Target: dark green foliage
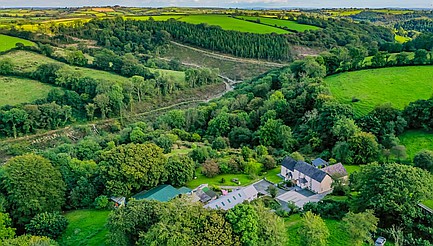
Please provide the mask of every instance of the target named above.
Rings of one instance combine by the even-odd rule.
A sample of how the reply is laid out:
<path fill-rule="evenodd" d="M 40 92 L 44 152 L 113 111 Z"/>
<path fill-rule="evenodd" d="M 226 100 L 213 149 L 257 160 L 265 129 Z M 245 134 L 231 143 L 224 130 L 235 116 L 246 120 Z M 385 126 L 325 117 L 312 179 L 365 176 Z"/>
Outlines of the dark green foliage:
<path fill-rule="evenodd" d="M 195 164 L 193 160 L 189 157 L 185 155 L 176 155 L 178 156 L 173 156 L 168 158 L 167 165 L 166 167 L 168 176 L 168 181 L 171 185 L 176 186 L 181 186 L 185 184 L 187 182 L 193 179 L 195 174 Z"/>
<path fill-rule="evenodd" d="M 243 245 L 255 245 L 259 238 L 258 231 L 259 227 L 258 220 L 259 218 L 257 212 L 254 210 L 252 205 L 246 204 L 241 204 L 236 206 L 232 209 L 228 211 L 226 215 L 226 219 L 232 224 L 233 228 L 233 232 L 239 236 L 240 240 Z"/>
<path fill-rule="evenodd" d="M 209 155 L 208 148 L 204 147 L 198 147 L 194 149 L 189 154 L 191 158 L 195 161 L 199 163 L 204 163 L 209 157 Z"/>
<path fill-rule="evenodd" d="M 48 237 L 52 239 L 56 239 L 63 234 L 66 229 L 68 222 L 66 218 L 58 213 L 50 213 L 44 212 L 46 213 L 41 213 L 36 215 L 30 222 L 30 223 L 26 225 L 26 232 L 32 235 L 40 236 L 44 236 Z"/>
<path fill-rule="evenodd" d="M 351 179 L 353 183 L 353 187 L 361 193 L 355 197 L 356 203 L 360 211 L 367 209 L 374 209 L 375 215 L 381 218 L 381 226 L 389 226 L 395 223 L 400 223 L 404 221 L 404 218 L 415 217 L 418 211 L 417 204 L 422 200 L 427 199 L 431 196 L 433 188 L 432 177 L 430 173 L 421 169 L 410 166 L 398 164 L 386 164 L 382 165 L 376 164 L 371 164 L 361 168 L 361 171 L 356 173 Z"/>
<path fill-rule="evenodd" d="M 11 216 L 16 224 L 22 226 L 29 222 L 31 218 L 37 214 L 44 212 L 49 212 L 60 211 L 65 202 L 64 198 L 65 192 L 65 184 L 59 171 L 53 167 L 47 159 L 33 154 L 24 155 L 16 157 L 10 160 L 3 166 L 2 185 L 6 193 L 7 200 L 10 207 Z"/>
<path fill-rule="evenodd" d="M 96 209 L 103 210 L 109 209 L 112 204 L 109 200 L 107 196 L 103 195 L 102 195 L 100 196 L 99 196 L 95 199 L 93 204 Z"/>
<path fill-rule="evenodd" d="M 416 154 L 414 158 L 414 164 L 415 166 L 431 172 L 432 174 L 433 172 L 433 153 L 432 151 L 424 150 Z"/>
<path fill-rule="evenodd" d="M 163 134 L 156 139 L 155 140 L 156 145 L 163 149 L 163 153 L 166 154 L 170 153 L 172 149 L 173 143 L 172 139 L 168 136 L 164 134 Z"/>
<path fill-rule="evenodd" d="M 161 148 L 153 144 L 129 144 L 127 145 L 121 145 L 105 152 L 101 156 L 101 161 L 99 164 L 101 171 L 100 176 L 104 183 L 107 190 L 110 194 L 128 196 L 145 188 L 154 187 L 162 182 L 166 181 L 166 171 L 165 167 L 166 163 L 166 159 Z"/>
<path fill-rule="evenodd" d="M 217 137 L 212 143 L 212 148 L 216 150 L 222 150 L 227 148 L 228 146 L 227 141 L 228 140 L 222 137 Z"/>
<path fill-rule="evenodd" d="M 325 200 L 317 203 L 313 202 L 306 203 L 303 207 L 304 212 L 305 211 L 310 211 L 314 213 L 319 215 L 324 218 L 335 219 L 339 220 L 344 217 L 344 216 L 349 210 L 349 203 L 346 201 L 341 201 Z"/>

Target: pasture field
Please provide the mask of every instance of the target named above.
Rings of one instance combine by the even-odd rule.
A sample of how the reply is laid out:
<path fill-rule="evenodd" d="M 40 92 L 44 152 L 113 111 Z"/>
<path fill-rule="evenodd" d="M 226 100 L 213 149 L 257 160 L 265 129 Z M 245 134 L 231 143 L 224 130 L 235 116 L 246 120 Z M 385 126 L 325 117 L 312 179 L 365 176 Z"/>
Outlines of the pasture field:
<path fill-rule="evenodd" d="M 65 232 L 62 237 L 58 240 L 59 244 L 63 246 L 106 246 L 105 241 L 108 230 L 105 225 L 110 211 L 88 210 L 77 210 L 66 213 L 65 216 L 69 222 L 69 224 Z"/>
<path fill-rule="evenodd" d="M 0 52 L 9 50 L 15 47 L 16 47 L 16 43 L 21 43 L 25 45 L 26 46 L 33 46 L 35 45 L 33 42 L 23 39 L 15 37 L 4 35 L 0 34 Z"/>
<path fill-rule="evenodd" d="M 407 155 L 411 162 L 412 161 L 414 157 L 419 151 L 424 150 L 428 150 L 433 151 L 433 133 L 420 130 L 411 130 L 405 132 L 399 136 L 400 141 L 402 145 L 406 146 Z"/>
<path fill-rule="evenodd" d="M 32 102 L 36 100 L 45 98 L 53 87 L 50 85 L 39 82 L 34 80 L 12 77 L 0 76 L 0 106 L 10 105 L 12 106 L 17 105 L 23 103 L 27 103 Z"/>
<path fill-rule="evenodd" d="M 411 66 L 402 68 L 398 67 L 385 68 L 364 70 L 344 73 L 330 76 L 325 79 L 325 83 L 329 88 L 332 95 L 338 100 L 343 103 L 351 105 L 354 109 L 356 116 L 362 116 L 368 114 L 375 106 L 386 103 L 390 103 L 398 109 L 402 109 L 411 102 L 421 99 L 427 99 L 431 97 L 433 93 L 433 66 Z M 354 98 L 358 99 L 358 102 L 351 102 Z"/>
<path fill-rule="evenodd" d="M 307 30 L 317 30 L 321 28 L 314 26 L 310 25 L 300 24 L 294 21 L 284 20 L 273 18 L 265 18 L 246 16 L 241 16 L 237 18 L 251 21 L 255 21 L 260 20 L 260 23 L 268 25 L 275 26 L 281 28 L 285 28 L 299 32 L 303 32 Z"/>
<path fill-rule="evenodd" d="M 33 52 L 19 50 L 0 56 L 0 58 L 10 58 L 13 62 L 17 70 L 24 72 L 32 72 L 36 70 L 38 66 L 42 64 L 53 63 L 58 63 L 63 65 L 81 73 L 83 76 L 87 76 L 96 79 L 111 81 L 116 82 L 124 82 L 128 80 L 128 78 L 112 73 L 104 71 L 81 67 L 77 67 L 68 65 L 47 57 Z M 168 77 L 180 82 L 185 80 L 185 76 L 184 72 L 180 72 L 168 70 L 164 70 L 156 69 L 162 73 L 167 75 Z"/>
<path fill-rule="evenodd" d="M 433 209 L 433 200 L 427 200 L 421 203 L 423 203 L 423 204 L 432 209 Z"/>
<path fill-rule="evenodd" d="M 185 22 L 193 24 L 198 24 L 205 23 L 209 25 L 215 25 L 220 27 L 225 30 L 232 30 L 236 31 L 256 33 L 260 34 L 273 33 L 282 34 L 289 33 L 288 31 L 278 28 L 245 21 L 240 19 L 233 18 L 229 16 L 223 15 L 163 15 L 159 16 L 152 16 L 153 19 L 157 21 L 164 21 L 172 18 Z M 132 17 L 125 17 L 138 20 L 148 20 L 151 16 L 130 16 Z"/>

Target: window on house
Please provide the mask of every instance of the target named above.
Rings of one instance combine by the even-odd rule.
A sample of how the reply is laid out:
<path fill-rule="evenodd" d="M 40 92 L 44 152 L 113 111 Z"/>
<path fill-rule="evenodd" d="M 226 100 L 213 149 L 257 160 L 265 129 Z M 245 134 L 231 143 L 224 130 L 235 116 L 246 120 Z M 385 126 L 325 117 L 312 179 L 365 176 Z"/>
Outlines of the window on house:
<path fill-rule="evenodd" d="M 226 200 L 229 202 L 227 203 L 231 203 L 230 199 Z"/>
<path fill-rule="evenodd" d="M 225 206 L 225 203 L 223 202 L 221 202 L 222 206 Z"/>
<path fill-rule="evenodd" d="M 237 194 L 239 195 L 237 196 L 242 197 L 240 193 Z"/>
<path fill-rule="evenodd" d="M 236 198 L 237 197 L 233 196 L 233 199 L 236 200 Z"/>

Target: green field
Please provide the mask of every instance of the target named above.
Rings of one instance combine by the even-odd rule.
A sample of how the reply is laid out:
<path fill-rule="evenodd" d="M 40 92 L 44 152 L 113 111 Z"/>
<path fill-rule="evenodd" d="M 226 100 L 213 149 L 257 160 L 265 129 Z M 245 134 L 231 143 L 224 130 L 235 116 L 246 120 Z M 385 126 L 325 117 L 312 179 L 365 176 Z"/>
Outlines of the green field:
<path fill-rule="evenodd" d="M 401 135 L 399 137 L 401 144 L 405 146 L 407 152 L 408 158 L 412 161 L 414 157 L 419 151 L 424 150 L 429 150 L 433 151 L 433 133 L 426 132 L 421 130 L 409 130 L 411 131 L 407 131 Z"/>
<path fill-rule="evenodd" d="M 65 232 L 62 237 L 58 240 L 60 245 L 65 246 L 106 246 L 105 241 L 108 230 L 105 226 L 107 219 L 108 215 L 111 211 L 85 210 L 77 210 L 66 213 L 65 216 L 68 220 L 69 224 Z"/>
<path fill-rule="evenodd" d="M 42 99 L 46 97 L 48 93 L 53 87 L 50 85 L 38 82 L 38 81 L 27 79 L 12 77 L 8 77 L 0 76 L 0 106 L 9 105 L 17 105 L 23 103 L 27 103 L 32 102 L 38 99 Z"/>
<path fill-rule="evenodd" d="M 433 209 L 433 200 L 429 200 L 422 202 L 423 204 L 432 209 Z"/>
<path fill-rule="evenodd" d="M 328 245 L 333 246 L 349 246 L 353 244 L 350 241 L 349 235 L 341 228 L 341 222 L 336 220 L 324 219 L 330 233 L 330 236 L 328 240 Z M 287 246 L 291 246 L 300 245 L 300 240 L 301 240 L 300 236 L 298 232 L 301 226 L 301 217 L 299 214 L 295 214 L 286 219 L 285 221 L 287 229 L 288 241 Z"/>
<path fill-rule="evenodd" d="M 258 33 L 260 34 L 273 33 L 282 34 L 289 33 L 288 31 L 278 28 L 259 24 L 246 21 L 234 18 L 224 15 L 166 15 L 162 16 L 152 16 L 153 19 L 157 21 L 164 21 L 173 18 L 185 22 L 193 24 L 198 24 L 205 23 L 209 25 L 214 25 L 219 26 L 223 29 L 228 30 L 232 30 L 244 32 Z M 127 17 L 127 18 L 139 20 L 148 20 L 151 16 L 139 16 L 135 17 Z"/>
<path fill-rule="evenodd" d="M 410 38 L 398 35 L 395 35 L 395 40 L 400 43 L 404 43 L 411 40 Z"/>
<path fill-rule="evenodd" d="M 245 16 L 241 16 L 237 18 L 240 18 L 246 20 L 255 21 L 260 20 L 260 23 L 273 26 L 280 27 L 284 28 L 285 27 L 289 29 L 289 30 L 293 30 L 299 32 L 303 32 L 307 30 L 319 30 L 320 28 L 315 26 L 309 25 L 300 24 L 294 21 L 285 20 L 273 18 L 264 18 Z"/>
<path fill-rule="evenodd" d="M 63 64 L 67 67 L 79 72 L 84 76 L 91 77 L 95 79 L 104 80 L 123 83 L 128 80 L 128 78 L 112 73 L 104 71 L 87 68 L 71 66 L 39 54 L 33 52 L 25 51 L 14 51 L 4 55 L 0 56 L 0 58 L 7 58 L 11 59 L 18 70 L 24 72 L 32 72 L 36 70 L 38 66 L 42 64 L 53 63 Z M 178 82 L 181 82 L 185 80 L 185 76 L 184 72 L 181 72 L 168 70 L 152 69 L 158 71 L 167 76 L 167 78 L 172 79 Z"/>
<path fill-rule="evenodd" d="M 398 67 L 374 69 L 343 73 L 327 77 L 325 80 L 326 85 L 329 87 L 332 94 L 336 99 L 343 103 L 352 105 L 357 116 L 363 116 L 370 112 L 375 106 L 386 103 L 390 103 L 398 109 L 402 109 L 411 102 L 421 99 L 429 99 L 433 94 L 433 66 L 413 66 L 411 67 Z M 361 100 L 357 102 L 352 102 L 353 97 Z"/>
<path fill-rule="evenodd" d="M 33 42 L 23 39 L 5 35 L 0 34 L 0 52 L 9 50 L 15 47 L 16 47 L 16 43 L 21 43 L 25 45 L 26 46 L 33 46 L 35 45 Z"/>

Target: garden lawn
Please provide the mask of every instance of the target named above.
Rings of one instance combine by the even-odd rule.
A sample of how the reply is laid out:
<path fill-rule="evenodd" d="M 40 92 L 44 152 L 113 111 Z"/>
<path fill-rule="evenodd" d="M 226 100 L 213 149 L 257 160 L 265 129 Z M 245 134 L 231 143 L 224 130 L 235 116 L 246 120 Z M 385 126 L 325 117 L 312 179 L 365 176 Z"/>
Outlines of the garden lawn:
<path fill-rule="evenodd" d="M 433 209 L 433 200 L 427 200 L 421 203 L 423 203 L 423 204 L 432 209 Z"/>
<path fill-rule="evenodd" d="M 347 171 L 349 175 L 360 170 L 361 166 L 359 165 L 344 165 L 344 166 Z"/>
<path fill-rule="evenodd" d="M 433 66 L 412 66 L 408 67 L 397 67 L 374 69 L 365 70 L 350 72 L 329 76 L 324 81 L 329 88 L 333 96 L 342 103 L 348 104 L 353 106 L 356 116 L 362 116 L 368 114 L 375 106 L 386 103 L 390 103 L 398 109 L 402 109 L 411 102 L 421 99 L 427 99 L 431 97 L 433 93 Z M 361 100 L 357 102 L 352 102 L 353 97 Z"/>
<path fill-rule="evenodd" d="M 281 170 L 281 166 L 277 166 L 277 167 L 271 170 L 267 171 L 265 175 L 264 175 L 268 181 L 270 181 L 276 184 L 277 184 L 283 181 L 283 179 L 277 174 L 280 174 Z"/>
<path fill-rule="evenodd" d="M 328 245 L 333 246 L 348 246 L 352 245 L 349 236 L 341 227 L 342 222 L 336 220 L 324 219 L 330 233 L 330 236 L 328 240 Z M 285 219 L 285 222 L 287 230 L 288 239 L 287 246 L 293 246 L 300 245 L 300 236 L 298 232 L 301 226 L 301 217 L 298 213 Z"/>
<path fill-rule="evenodd" d="M 420 130 L 411 130 L 405 132 L 399 136 L 400 141 L 402 145 L 406 147 L 407 154 L 409 158 L 412 162 L 414 157 L 419 151 L 424 150 L 429 150 L 433 151 L 433 133 L 428 132 Z"/>
<path fill-rule="evenodd" d="M 65 216 L 68 220 L 69 224 L 65 232 L 62 237 L 58 240 L 60 245 L 65 246 L 105 246 L 106 235 L 108 234 L 108 230 L 105 225 L 107 221 L 108 215 L 111 211 L 89 210 L 77 210 L 66 213 Z"/>
<path fill-rule="evenodd" d="M 205 176 L 201 173 L 201 169 L 200 168 L 196 170 L 196 176 L 197 178 L 190 181 L 186 184 L 187 187 L 193 189 L 197 187 L 202 184 L 207 184 L 210 186 L 214 185 L 215 186 L 239 186 L 238 184 L 231 181 L 231 179 L 237 178 L 241 183 L 240 186 L 245 186 L 251 184 L 256 181 L 258 180 L 256 179 L 251 179 L 249 175 L 247 174 L 221 174 L 216 176 L 212 178 L 209 178 Z M 226 179 L 225 180 L 225 183 L 221 183 L 222 178 Z"/>
<path fill-rule="evenodd" d="M 315 26 L 303 24 L 300 24 L 294 21 L 278 19 L 274 18 L 253 17 L 249 16 L 242 16 L 238 17 L 238 18 L 251 21 L 256 21 L 259 19 L 261 24 L 262 24 L 284 28 L 284 27 L 290 30 L 296 31 L 299 32 L 303 32 L 307 30 L 317 30 L 322 28 L 320 28 Z"/>
<path fill-rule="evenodd" d="M 23 103 L 30 103 L 38 99 L 46 98 L 50 90 L 54 88 L 53 86 L 39 82 L 39 81 L 14 77 L 10 77 L 0 76 L 0 106 L 9 105 L 14 106 Z"/>
<path fill-rule="evenodd" d="M 16 43 L 21 43 L 25 45 L 26 46 L 33 46 L 35 45 L 33 42 L 23 39 L 5 35 L 0 34 L 0 52 L 9 50 L 15 47 L 16 47 Z"/>

